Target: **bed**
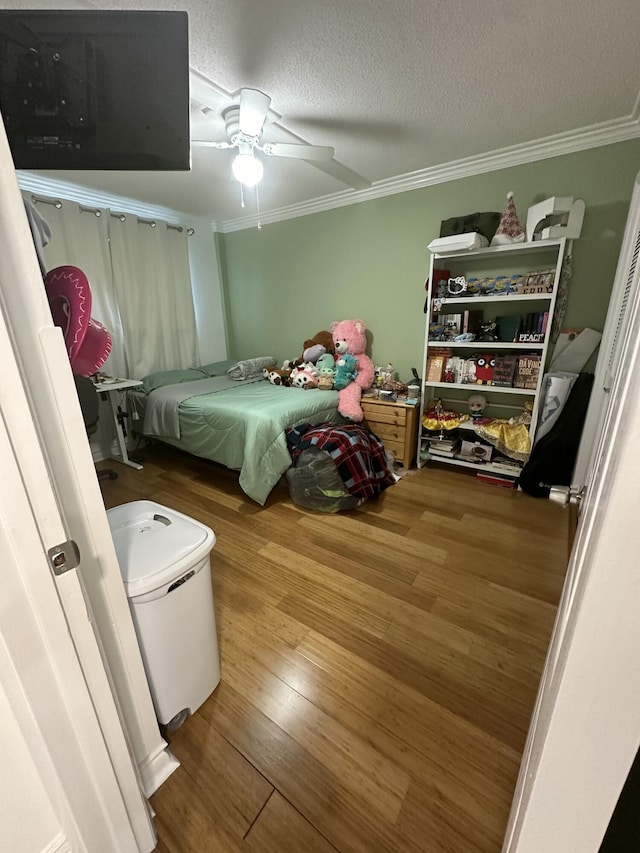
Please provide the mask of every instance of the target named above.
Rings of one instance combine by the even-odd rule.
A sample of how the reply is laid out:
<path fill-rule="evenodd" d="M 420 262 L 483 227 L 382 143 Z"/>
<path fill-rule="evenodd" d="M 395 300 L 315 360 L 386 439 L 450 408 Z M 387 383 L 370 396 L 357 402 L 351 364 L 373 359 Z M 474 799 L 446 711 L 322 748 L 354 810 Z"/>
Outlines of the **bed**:
<path fill-rule="evenodd" d="M 131 392 L 131 404 L 143 421 L 143 435 L 167 443 L 195 455 L 224 465 L 240 472 L 239 486 L 251 498 L 262 506 L 282 475 L 292 464 L 285 437 L 285 428 L 304 422 L 315 424 L 326 422 L 336 423 L 341 420 L 337 413 L 338 395 L 337 391 L 306 390 L 273 385 L 264 379 L 250 376 L 243 380 L 232 380 L 227 374 L 232 362 L 219 362 L 214 364 L 185 371 L 172 371 L 145 377 L 141 391 Z"/>

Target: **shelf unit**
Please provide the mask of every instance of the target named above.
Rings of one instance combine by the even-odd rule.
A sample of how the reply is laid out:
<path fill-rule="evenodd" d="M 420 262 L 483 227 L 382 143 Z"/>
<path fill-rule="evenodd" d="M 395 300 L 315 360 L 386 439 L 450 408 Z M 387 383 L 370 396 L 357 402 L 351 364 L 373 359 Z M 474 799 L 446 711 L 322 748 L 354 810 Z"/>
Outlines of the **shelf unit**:
<path fill-rule="evenodd" d="M 492 463 L 424 454 L 422 421 L 425 408 L 432 398 L 441 398 L 445 407 L 466 411 L 466 398 L 473 393 L 482 393 L 488 398 L 487 416 L 508 416 L 506 410 L 513 414 L 521 408 L 522 398 L 532 400 L 533 408 L 529 435 L 533 444 L 544 374 L 548 363 L 550 335 L 558 292 L 558 284 L 567 247 L 565 238 L 557 239 L 484 248 L 476 251 L 436 252 L 431 255 L 429 273 L 428 310 L 426 314 L 423 367 L 425 378 L 430 350 L 445 347 L 461 357 L 469 357 L 474 353 L 491 353 L 523 355 L 529 353 L 540 355 L 541 361 L 535 389 L 528 389 L 478 384 L 423 380 L 419 425 L 420 434 L 417 463 L 420 468 L 428 461 L 440 462 L 507 476 L 503 470 L 495 468 Z M 451 277 L 464 275 L 466 279 L 521 273 L 526 275 L 542 268 L 556 269 L 551 292 L 535 294 L 461 295 L 440 300 L 440 314 L 453 314 L 468 310 L 482 310 L 486 321 L 503 314 L 525 314 L 533 311 L 548 312 L 547 332 L 544 341 L 539 343 L 499 342 L 463 342 L 430 340 L 430 323 L 432 318 L 434 270 L 448 269 Z M 462 426 L 471 432 L 475 431 L 472 422 L 467 422 Z"/>

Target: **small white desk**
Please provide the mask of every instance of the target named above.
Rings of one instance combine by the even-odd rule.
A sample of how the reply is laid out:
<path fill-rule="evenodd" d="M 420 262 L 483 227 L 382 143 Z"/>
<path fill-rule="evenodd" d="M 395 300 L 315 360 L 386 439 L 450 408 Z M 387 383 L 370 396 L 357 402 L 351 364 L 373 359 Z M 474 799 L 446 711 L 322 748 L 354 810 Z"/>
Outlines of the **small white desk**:
<path fill-rule="evenodd" d="M 111 409 L 120 451 L 121 458 L 117 460 L 124 464 L 137 470 L 141 470 L 143 466 L 130 460 L 127 451 L 125 436 L 122 425 L 122 409 L 118 402 L 117 396 L 111 392 L 122 391 L 144 384 L 140 380 L 128 379 L 119 379 L 111 381 L 94 382 L 96 392 L 100 393 L 103 399 L 108 399 Z"/>

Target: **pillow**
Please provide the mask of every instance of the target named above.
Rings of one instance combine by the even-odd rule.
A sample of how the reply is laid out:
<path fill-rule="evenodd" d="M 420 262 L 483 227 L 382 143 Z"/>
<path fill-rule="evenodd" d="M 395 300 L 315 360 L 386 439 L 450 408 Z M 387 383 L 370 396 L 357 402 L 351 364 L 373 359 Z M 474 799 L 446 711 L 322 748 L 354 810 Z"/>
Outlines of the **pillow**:
<path fill-rule="evenodd" d="M 199 368 L 186 369 L 163 371 L 150 374 L 143 378 L 142 389 L 146 395 L 156 389 L 167 385 L 180 383 L 202 379 L 208 376 Z"/>
<path fill-rule="evenodd" d="M 221 376 L 225 375 L 234 362 L 230 360 L 225 360 L 216 362 L 201 366 L 198 369 L 203 372 L 206 376 L 213 377 Z"/>
<path fill-rule="evenodd" d="M 250 359 L 244 360 L 234 363 L 227 371 L 227 375 L 234 380 L 242 380 L 251 379 L 262 376 L 263 368 L 275 367 L 276 359 L 272 357 L 258 357 Z"/>

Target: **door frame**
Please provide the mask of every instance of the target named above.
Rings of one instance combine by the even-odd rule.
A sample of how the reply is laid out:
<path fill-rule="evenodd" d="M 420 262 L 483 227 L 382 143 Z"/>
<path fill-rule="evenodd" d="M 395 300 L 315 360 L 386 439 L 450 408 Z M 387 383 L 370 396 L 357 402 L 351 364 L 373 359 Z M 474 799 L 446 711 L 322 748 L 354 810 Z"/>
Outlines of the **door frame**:
<path fill-rule="evenodd" d="M 597 442 L 602 429 L 615 374 L 620 363 L 619 346 L 628 333 L 629 321 L 627 298 L 630 287 L 636 286 L 640 273 L 640 260 L 636 255 L 640 231 L 640 172 L 635 179 L 624 233 L 596 364 L 593 387 L 572 478 L 572 485 L 577 492 L 588 482 L 594 457 L 597 452 Z M 636 262 L 629 261 L 635 256 Z"/>
<path fill-rule="evenodd" d="M 565 853 L 597 853 L 640 743 L 640 673 L 637 662 L 640 645 L 640 622 L 637 603 L 640 599 L 640 574 L 637 569 L 640 552 L 640 538 L 637 508 L 640 502 L 640 465 L 637 458 L 640 439 L 640 287 L 629 295 L 618 363 L 621 367 L 613 380 L 600 430 L 595 436 L 591 468 L 567 575 L 527 740 L 503 848 L 504 853 L 536 853 L 560 849 Z"/>

